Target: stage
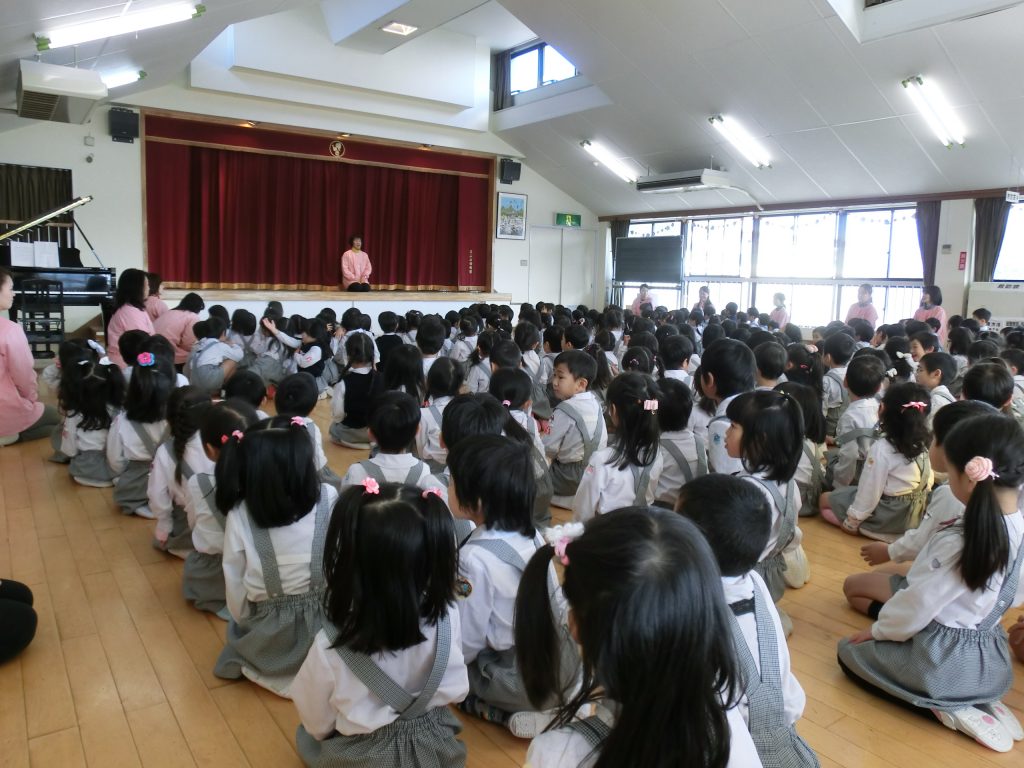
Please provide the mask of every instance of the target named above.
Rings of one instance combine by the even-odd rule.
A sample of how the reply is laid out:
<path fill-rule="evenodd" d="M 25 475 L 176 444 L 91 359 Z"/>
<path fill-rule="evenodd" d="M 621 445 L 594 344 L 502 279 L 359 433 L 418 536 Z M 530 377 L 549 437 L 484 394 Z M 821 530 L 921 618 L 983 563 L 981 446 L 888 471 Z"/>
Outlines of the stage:
<path fill-rule="evenodd" d="M 376 319 L 381 312 L 390 311 L 401 314 L 414 309 L 427 314 L 434 313 L 443 315 L 450 310 L 456 310 L 476 303 L 511 304 L 512 295 L 492 292 L 395 291 L 372 291 L 364 293 L 351 293 L 339 291 L 231 290 L 200 289 L 193 291 L 204 298 L 207 307 L 216 304 L 224 305 L 230 313 L 239 308 L 247 309 L 259 318 L 265 309 L 268 301 L 275 300 L 282 302 L 285 316 L 296 314 L 314 318 L 324 307 L 331 307 L 340 318 L 344 311 L 355 306 L 371 317 L 375 334 L 381 332 Z M 189 290 L 175 288 L 162 290 L 161 297 L 172 309 Z"/>

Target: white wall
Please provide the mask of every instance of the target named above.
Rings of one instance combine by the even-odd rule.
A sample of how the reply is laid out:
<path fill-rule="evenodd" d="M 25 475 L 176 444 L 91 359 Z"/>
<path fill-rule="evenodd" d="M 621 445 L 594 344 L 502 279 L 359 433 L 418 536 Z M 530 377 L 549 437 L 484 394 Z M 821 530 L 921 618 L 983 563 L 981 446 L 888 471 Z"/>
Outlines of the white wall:
<path fill-rule="evenodd" d="M 941 205 L 939 233 L 939 251 L 936 264 L 936 283 L 943 292 L 943 304 L 948 315 L 962 314 L 966 311 L 967 293 L 973 272 L 974 232 L 974 201 L 970 199 L 943 201 Z M 961 251 L 966 251 L 968 256 L 965 268 L 959 271 L 959 260 Z"/>
<path fill-rule="evenodd" d="M 531 240 L 529 231 L 525 240 L 494 240 L 492 275 L 494 292 L 512 293 L 514 303 L 557 300 L 557 286 L 546 295 L 531 295 L 530 290 L 530 266 L 546 259 L 561 259 L 561 253 L 552 248 L 531 252 Z M 497 184 L 498 191 L 527 194 L 527 230 L 537 227 L 554 227 L 554 213 L 577 213 L 582 215 L 582 230 L 600 230 L 596 215 L 531 169 L 524 163 L 522 167 L 521 180 L 512 184 Z M 603 240 L 598 232 L 594 252 L 595 278 L 594 293 L 588 304 L 594 305 L 603 294 Z"/>

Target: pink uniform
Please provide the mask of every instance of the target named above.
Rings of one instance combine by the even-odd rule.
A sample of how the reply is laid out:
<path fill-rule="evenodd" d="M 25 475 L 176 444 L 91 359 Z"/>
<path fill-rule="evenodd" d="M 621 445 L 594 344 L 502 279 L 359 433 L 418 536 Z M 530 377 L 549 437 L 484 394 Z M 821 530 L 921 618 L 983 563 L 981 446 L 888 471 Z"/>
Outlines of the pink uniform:
<path fill-rule="evenodd" d="M 641 311 L 641 306 L 644 304 L 649 304 L 653 307 L 656 306 L 653 292 L 648 292 L 647 296 L 641 299 L 639 294 L 634 300 L 631 306 L 631 310 L 633 314 L 638 316 Z"/>
<path fill-rule="evenodd" d="M 368 283 L 372 270 L 372 266 L 367 254 L 361 250 L 357 252 L 348 249 L 341 257 L 342 287 L 346 289 L 353 283 Z"/>
<path fill-rule="evenodd" d="M 852 319 L 863 319 L 870 323 L 873 328 L 877 327 L 878 314 L 876 309 L 872 303 L 862 304 L 858 303 L 853 304 L 849 309 L 846 318 L 847 325 Z"/>
<path fill-rule="evenodd" d="M 777 307 L 769 314 L 769 319 L 778 324 L 779 329 L 784 329 L 789 322 L 789 314 L 785 307 Z"/>
<path fill-rule="evenodd" d="M 941 306 L 933 306 L 930 308 L 919 307 L 913 315 L 913 319 L 923 322 L 930 318 L 935 318 L 939 320 L 940 326 L 938 333 L 941 342 L 944 347 L 946 343 L 947 327 L 947 319 L 945 311 Z"/>
<path fill-rule="evenodd" d="M 142 330 L 152 335 L 154 331 L 152 322 L 147 312 L 129 304 L 125 304 L 116 311 L 111 319 L 106 333 L 107 349 L 107 357 L 120 367 L 124 368 L 126 364 L 122 358 L 118 347 L 118 342 L 121 335 L 128 330 Z"/>
<path fill-rule="evenodd" d="M 161 299 L 157 296 L 151 295 L 146 298 L 145 303 L 146 310 L 152 320 L 154 321 L 169 310 L 168 305 Z"/>
<path fill-rule="evenodd" d="M 0 318 L 0 435 L 5 436 L 17 435 L 35 424 L 43 414 L 44 406 L 38 400 L 37 378 L 34 368 L 32 355 L 24 331 L 20 325 L 5 318 Z"/>
<path fill-rule="evenodd" d="M 199 321 L 199 316 L 195 313 L 179 309 L 170 309 L 153 322 L 154 333 L 161 335 L 168 339 L 175 348 L 175 364 L 183 364 L 188 358 L 196 339 L 193 330 L 194 324 Z"/>

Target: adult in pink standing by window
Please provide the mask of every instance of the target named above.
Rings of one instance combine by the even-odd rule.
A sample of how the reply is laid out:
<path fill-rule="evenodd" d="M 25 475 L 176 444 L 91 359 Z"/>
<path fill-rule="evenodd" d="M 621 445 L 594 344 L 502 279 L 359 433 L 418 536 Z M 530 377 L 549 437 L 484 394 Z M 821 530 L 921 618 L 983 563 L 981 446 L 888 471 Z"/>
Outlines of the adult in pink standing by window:
<path fill-rule="evenodd" d="M 175 348 L 175 364 L 179 371 L 188 358 L 196 339 L 192 328 L 199 320 L 199 313 L 205 309 L 205 302 L 198 294 L 191 292 L 185 295 L 174 309 L 170 309 L 154 321 L 153 325 L 155 333 L 164 336 Z"/>
<path fill-rule="evenodd" d="M 650 292 L 648 285 L 645 283 L 640 286 L 639 293 L 632 303 L 631 308 L 632 313 L 636 316 L 640 315 L 645 304 L 649 304 L 652 309 L 655 305 L 654 294 Z"/>
<path fill-rule="evenodd" d="M 850 306 L 846 318 L 846 323 L 849 324 L 851 320 L 859 318 L 865 320 L 871 324 L 873 328 L 877 327 L 878 313 L 872 302 L 872 296 L 873 286 L 869 283 L 863 283 L 858 290 L 858 302 Z"/>
<path fill-rule="evenodd" d="M 770 320 L 776 323 L 777 327 L 781 329 L 786 327 L 790 320 L 790 315 L 785 303 L 785 295 L 782 293 L 775 293 L 773 297 L 774 308 L 769 315 Z"/>
<path fill-rule="evenodd" d="M 346 291 L 355 292 L 364 292 L 370 290 L 369 280 L 372 270 L 372 266 L 367 254 L 362 249 L 362 238 L 358 235 L 354 235 L 349 239 L 350 249 L 343 254 L 341 260 L 342 286 Z"/>
<path fill-rule="evenodd" d="M 145 307 L 145 301 L 148 295 L 148 280 L 147 273 L 141 270 L 129 268 L 118 277 L 115 299 L 116 308 L 108 326 L 106 334 L 107 354 L 110 360 L 123 369 L 126 364 L 119 353 L 118 344 L 121 335 L 128 330 L 141 330 L 152 335 L 154 331 L 152 321 Z"/>
<path fill-rule="evenodd" d="M 48 437 L 59 422 L 59 415 L 56 408 L 39 402 L 37 380 L 33 359 L 25 333 L 20 325 L 6 318 L 0 318 L 0 446 Z M 0 312 L 5 312 L 11 308 L 15 297 L 12 276 L 7 270 L 0 268 Z"/>
<path fill-rule="evenodd" d="M 945 347 L 948 330 L 947 316 L 941 305 L 943 300 L 941 289 L 937 286 L 924 286 L 919 308 L 914 312 L 913 319 L 924 322 L 933 317 L 939 320 L 940 326 L 938 333 L 941 342 Z"/>

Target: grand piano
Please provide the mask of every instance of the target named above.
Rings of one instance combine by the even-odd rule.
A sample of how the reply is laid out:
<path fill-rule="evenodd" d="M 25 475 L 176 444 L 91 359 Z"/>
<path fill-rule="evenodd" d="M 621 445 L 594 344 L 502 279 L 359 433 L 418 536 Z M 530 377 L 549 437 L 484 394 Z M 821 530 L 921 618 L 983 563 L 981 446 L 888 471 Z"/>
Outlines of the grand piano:
<path fill-rule="evenodd" d="M 32 219 L 12 225 L 0 226 L 0 265 L 11 271 L 16 297 L 10 312 L 10 320 L 16 321 L 21 305 L 26 281 L 37 280 L 55 281 L 61 283 L 64 306 L 95 306 L 102 312 L 105 329 L 113 311 L 116 282 L 116 270 L 104 267 L 92 268 L 83 266 L 79 252 L 74 243 L 74 222 L 67 223 L 71 211 L 93 199 L 87 196 L 40 214 Z M 24 242 L 49 241 L 58 242 L 59 267 L 11 266 L 9 242 L 15 238 Z M 53 221 L 62 216 L 66 222 Z"/>

